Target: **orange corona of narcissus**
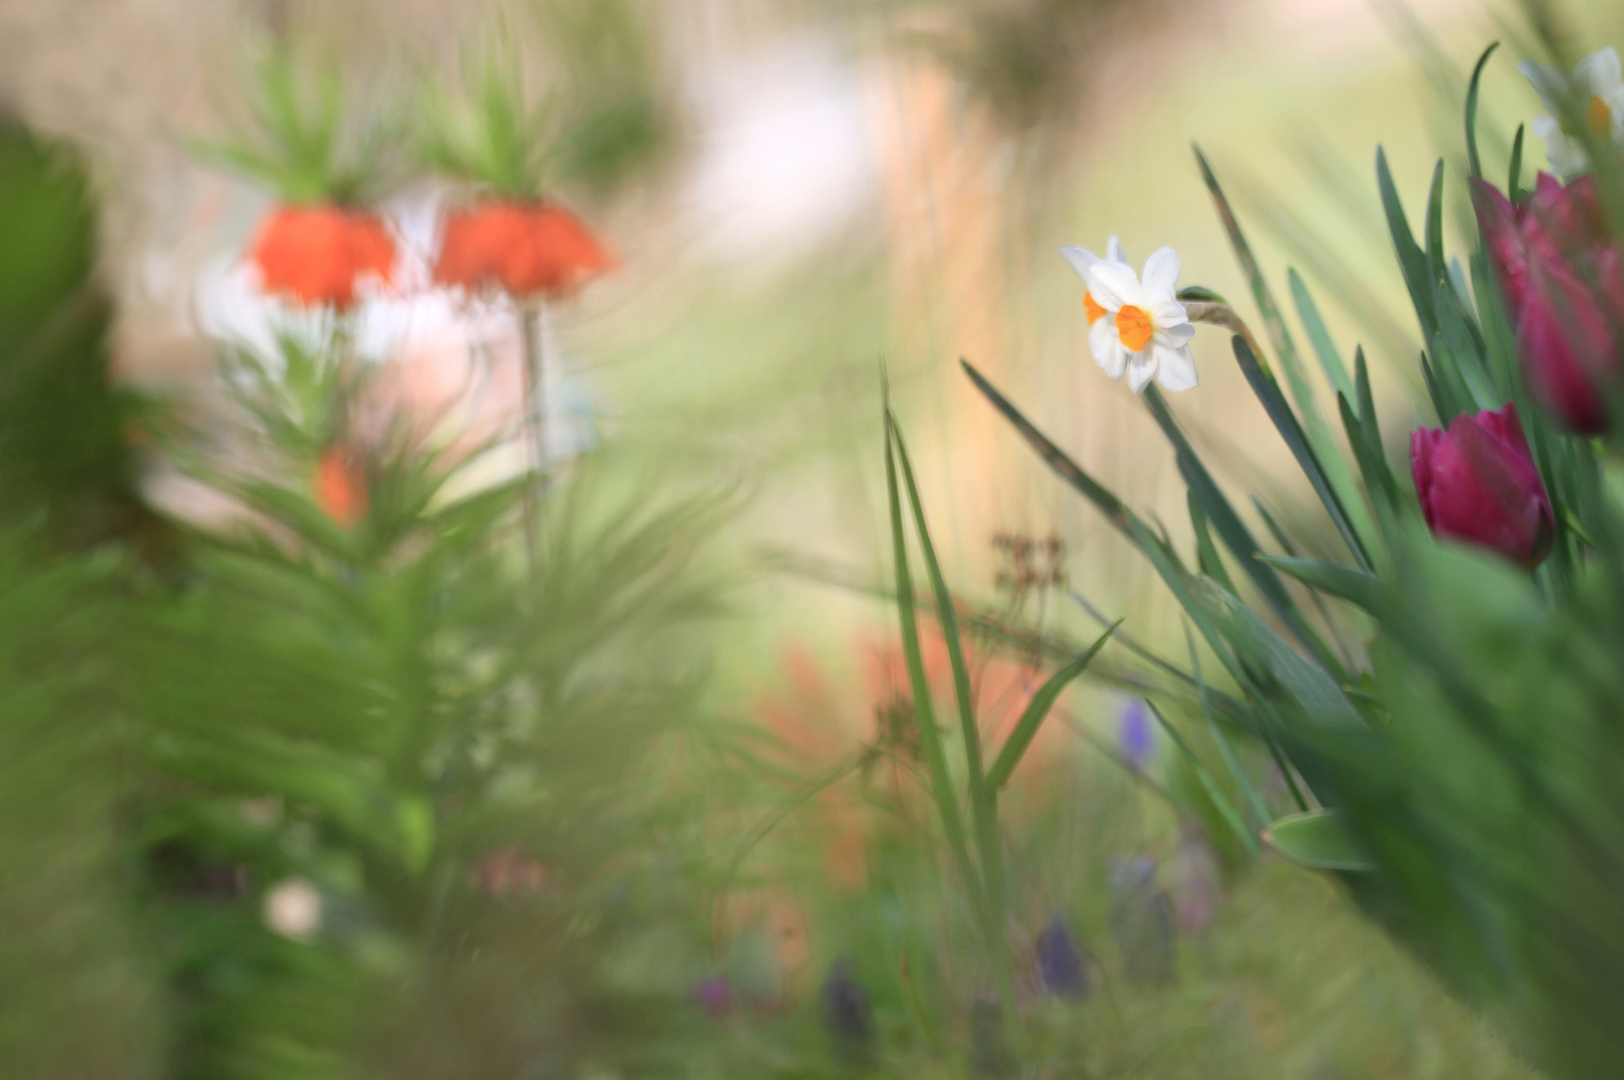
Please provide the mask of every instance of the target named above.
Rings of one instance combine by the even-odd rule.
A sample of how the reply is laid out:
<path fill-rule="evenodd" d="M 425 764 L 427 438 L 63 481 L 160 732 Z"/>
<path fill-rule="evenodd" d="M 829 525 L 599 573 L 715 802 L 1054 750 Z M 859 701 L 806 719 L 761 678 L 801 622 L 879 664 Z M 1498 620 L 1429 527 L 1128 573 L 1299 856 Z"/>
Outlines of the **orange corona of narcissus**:
<path fill-rule="evenodd" d="M 318 461 L 314 478 L 316 500 L 323 512 L 341 527 L 352 528 L 366 516 L 369 504 L 365 473 L 358 456 L 346 446 L 332 445 L 323 451 Z"/>
<path fill-rule="evenodd" d="M 392 279 L 396 254 L 395 245 L 383 221 L 376 214 L 335 205 L 284 206 L 273 211 L 262 226 L 251 252 L 251 260 L 260 272 L 262 290 L 306 306 L 328 306 L 343 309 L 355 304 L 357 281 L 371 275 L 386 283 Z"/>
<path fill-rule="evenodd" d="M 588 280 L 610 269 L 616 260 L 585 225 L 569 211 L 547 202 L 527 202 L 493 199 L 449 212 L 445 220 L 439 253 L 433 270 L 436 283 L 475 291 L 498 289 L 515 298 L 566 296 Z"/>

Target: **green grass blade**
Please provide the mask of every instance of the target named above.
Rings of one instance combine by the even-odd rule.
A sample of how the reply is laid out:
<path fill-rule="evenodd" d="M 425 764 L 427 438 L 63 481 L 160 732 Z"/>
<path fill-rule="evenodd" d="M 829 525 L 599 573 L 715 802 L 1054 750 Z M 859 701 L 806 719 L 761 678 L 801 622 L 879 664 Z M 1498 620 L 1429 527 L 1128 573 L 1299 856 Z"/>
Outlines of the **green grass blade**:
<path fill-rule="evenodd" d="M 1111 523 L 1125 534 L 1130 534 L 1131 513 L 1115 495 L 1096 481 L 1037 429 L 967 361 L 961 359 L 961 365 L 973 384 L 1014 427 L 1050 468 L 1081 493 L 1101 511 Z"/>
<path fill-rule="evenodd" d="M 1087 651 L 1053 674 L 1036 693 L 1022 714 L 985 778 L 988 786 L 995 791 L 1004 787 L 1063 690 L 1084 672 L 1096 655 L 1114 634 L 1123 621 L 1119 619 L 1100 636 Z"/>
<path fill-rule="evenodd" d="M 1147 706 L 1162 728 L 1191 765 L 1200 783 L 1215 806 L 1250 854 L 1255 856 L 1260 850 L 1259 839 L 1246 824 L 1231 800 L 1215 782 L 1206 766 L 1194 752 L 1178 731 L 1170 724 L 1152 701 L 1146 699 Z"/>
<path fill-rule="evenodd" d="M 931 789 L 947 841 L 976 908 L 983 907 L 981 883 L 970 855 L 963 823 L 954 794 L 950 772 L 935 716 L 930 687 L 924 668 L 914 601 L 914 588 L 908 560 L 894 453 L 890 436 L 889 408 L 887 404 L 885 453 L 889 511 L 896 584 L 896 600 L 904 652 L 913 697 L 916 726 L 929 769 Z"/>
<path fill-rule="evenodd" d="M 992 927 L 1001 927 L 1004 900 L 1002 852 L 996 817 L 996 787 L 986 783 L 981 753 L 979 729 L 975 720 L 973 694 L 953 600 L 942 574 L 928 528 L 911 463 L 900 428 L 892 415 L 889 419 L 889 437 L 893 441 L 934 600 L 949 658 L 968 774 L 967 784 L 975 842 L 978 851 L 983 885 Z"/>

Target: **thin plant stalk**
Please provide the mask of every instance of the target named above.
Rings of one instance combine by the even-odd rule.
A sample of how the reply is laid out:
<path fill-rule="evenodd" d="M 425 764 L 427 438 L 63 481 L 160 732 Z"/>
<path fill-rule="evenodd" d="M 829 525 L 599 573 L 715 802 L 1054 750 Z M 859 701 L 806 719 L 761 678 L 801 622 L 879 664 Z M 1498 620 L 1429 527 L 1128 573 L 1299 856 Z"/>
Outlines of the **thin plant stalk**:
<path fill-rule="evenodd" d="M 522 347 L 522 368 L 524 415 L 522 426 L 528 476 L 524 489 L 523 512 L 528 578 L 533 588 L 537 580 L 538 568 L 537 537 L 537 486 L 545 466 L 545 352 L 541 323 L 543 312 L 539 301 L 517 304 L 516 311 Z"/>

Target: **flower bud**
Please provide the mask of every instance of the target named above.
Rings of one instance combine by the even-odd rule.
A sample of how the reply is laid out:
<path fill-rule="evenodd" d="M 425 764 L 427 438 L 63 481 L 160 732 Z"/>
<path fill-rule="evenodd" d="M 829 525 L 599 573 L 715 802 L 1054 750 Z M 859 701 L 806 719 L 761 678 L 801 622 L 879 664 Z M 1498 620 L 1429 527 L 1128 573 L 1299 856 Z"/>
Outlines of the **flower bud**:
<path fill-rule="evenodd" d="M 1057 913 L 1038 936 L 1034 946 L 1034 954 L 1040 980 L 1045 990 L 1056 997 L 1075 1000 L 1085 997 L 1089 990 L 1086 969 L 1064 920 Z"/>
<path fill-rule="evenodd" d="M 1538 400 L 1574 432 L 1598 434 L 1608 427 L 1607 398 L 1620 383 L 1620 330 L 1624 328 L 1624 281 L 1618 247 L 1611 242 L 1594 180 L 1585 176 L 1565 186 L 1547 174 L 1540 174 L 1534 191 L 1515 206 L 1497 189 L 1479 179 L 1471 180 L 1473 203 L 1516 337 L 1525 380 Z"/>
<path fill-rule="evenodd" d="M 877 1032 L 867 991 L 855 978 L 849 958 L 841 957 L 831 965 L 821 990 L 824 1025 L 838 1053 L 845 1057 L 862 1058 L 871 1053 L 877 1040 Z"/>
<path fill-rule="evenodd" d="M 1455 539 L 1497 551 L 1530 570 L 1539 565 L 1550 552 L 1554 535 L 1554 515 L 1547 492 L 1531 455 L 1513 403 L 1500 410 L 1457 416 L 1447 430 L 1422 428 L 1412 434 L 1411 461 L 1419 502 L 1431 531 L 1441 538 Z"/>

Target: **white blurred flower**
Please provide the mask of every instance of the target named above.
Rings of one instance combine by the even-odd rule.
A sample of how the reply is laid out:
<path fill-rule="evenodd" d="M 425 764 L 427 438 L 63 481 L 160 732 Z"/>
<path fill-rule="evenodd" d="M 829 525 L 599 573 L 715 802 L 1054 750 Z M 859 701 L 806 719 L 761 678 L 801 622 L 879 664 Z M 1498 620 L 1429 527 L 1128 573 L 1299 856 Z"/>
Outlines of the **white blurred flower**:
<path fill-rule="evenodd" d="M 269 890 L 265 896 L 263 913 L 266 925 L 276 933 L 297 941 L 307 941 L 320 929 L 322 917 L 322 902 L 319 892 L 307 881 L 295 878 L 281 882 Z"/>
<path fill-rule="evenodd" d="M 1106 261 L 1128 266 L 1128 261 L 1116 234 L 1111 234 L 1108 240 L 1107 256 L 1103 259 L 1085 248 L 1070 246 L 1059 249 L 1061 254 L 1087 285 L 1089 271 L 1095 264 Z M 1082 300 L 1089 327 L 1108 314 L 1086 288 Z"/>
<path fill-rule="evenodd" d="M 1153 377 L 1169 392 L 1188 390 L 1199 383 L 1188 343 L 1196 332 L 1176 294 L 1176 285 L 1181 263 L 1171 247 L 1160 248 L 1146 262 L 1142 281 L 1127 262 L 1113 236 L 1111 259 L 1094 259 L 1085 272 L 1089 301 L 1099 307 L 1098 318 L 1090 306 L 1090 349 L 1096 361 L 1112 379 L 1119 379 L 1126 369 L 1132 391 L 1141 394 Z"/>
<path fill-rule="evenodd" d="M 1610 139 L 1615 145 L 1624 144 L 1624 74 L 1616 48 L 1608 47 L 1586 57 L 1576 65 L 1571 80 L 1555 68 L 1532 61 L 1523 61 L 1518 69 L 1535 88 L 1549 112 L 1533 121 L 1532 130 L 1546 142 L 1547 157 L 1553 169 L 1565 180 L 1583 171 L 1589 165 L 1584 149 L 1571 132 L 1565 131 L 1558 118 L 1567 103 L 1578 104 L 1582 109 L 1585 126 L 1592 137 Z"/>

